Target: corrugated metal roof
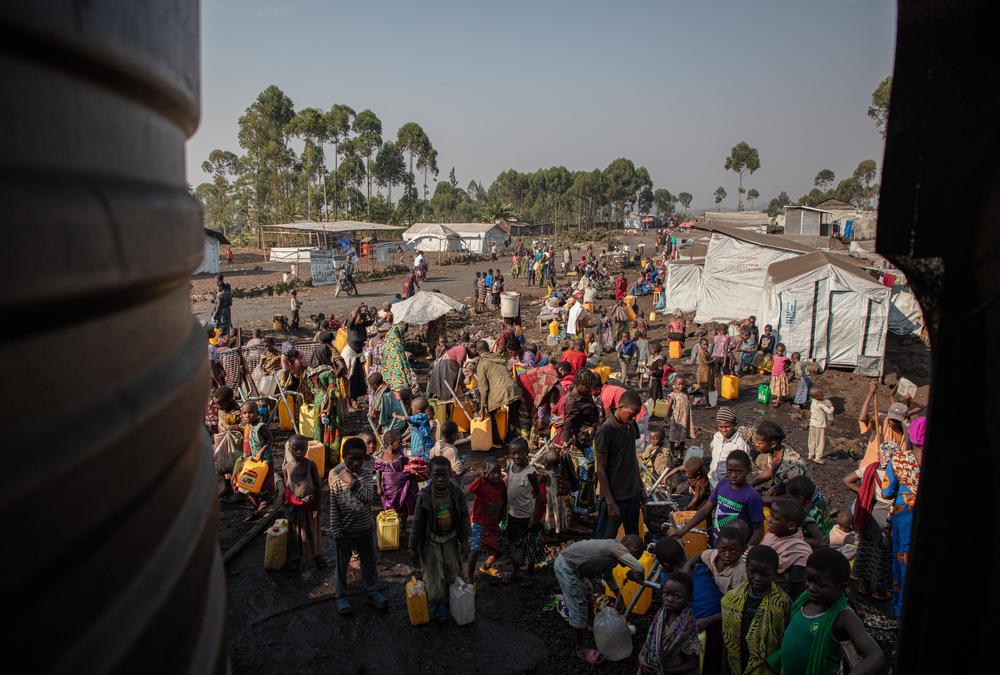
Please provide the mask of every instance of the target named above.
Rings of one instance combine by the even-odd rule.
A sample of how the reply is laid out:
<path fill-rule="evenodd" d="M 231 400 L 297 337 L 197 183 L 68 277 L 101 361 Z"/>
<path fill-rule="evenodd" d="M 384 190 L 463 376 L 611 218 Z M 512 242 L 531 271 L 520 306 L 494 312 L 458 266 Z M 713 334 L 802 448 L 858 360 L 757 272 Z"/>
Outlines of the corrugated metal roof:
<path fill-rule="evenodd" d="M 210 237 L 218 241 L 222 244 L 230 245 L 231 243 L 222 233 L 208 228 L 204 228 L 204 232 L 205 236 Z"/>
<path fill-rule="evenodd" d="M 810 253 L 816 251 L 814 247 L 794 242 L 782 237 L 758 233 L 748 229 L 726 226 L 710 223 L 694 223 L 692 229 L 716 233 L 758 245 L 770 248 L 800 253 Z"/>
<path fill-rule="evenodd" d="M 341 221 L 301 221 L 279 224 L 263 225 L 263 229 L 284 230 L 296 230 L 303 231 L 337 233 L 355 231 L 396 231 L 406 229 L 402 227 L 383 224 L 349 220 Z"/>
<path fill-rule="evenodd" d="M 768 268 L 768 277 L 776 284 L 802 275 L 829 264 L 837 267 L 844 271 L 869 283 L 876 284 L 878 283 L 860 267 L 846 257 L 819 251 L 773 263 Z"/>
<path fill-rule="evenodd" d="M 782 208 L 787 211 L 796 209 L 799 210 L 806 210 L 823 213 L 832 214 L 834 211 L 830 211 L 813 207 L 802 205 L 788 205 Z"/>

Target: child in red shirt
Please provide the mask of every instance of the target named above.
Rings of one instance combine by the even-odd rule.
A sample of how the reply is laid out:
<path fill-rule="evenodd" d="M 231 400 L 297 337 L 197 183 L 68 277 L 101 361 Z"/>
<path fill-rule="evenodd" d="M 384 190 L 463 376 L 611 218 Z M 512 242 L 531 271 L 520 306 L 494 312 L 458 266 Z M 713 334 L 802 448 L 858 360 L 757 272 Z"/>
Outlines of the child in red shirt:
<path fill-rule="evenodd" d="M 475 577 L 476 567 L 481 557 L 485 555 L 483 570 L 491 568 L 501 552 L 500 535 L 500 521 L 507 508 L 507 491 L 505 483 L 502 479 L 499 465 L 492 458 L 483 462 L 482 474 L 475 479 L 468 487 L 468 492 L 474 495 L 475 499 L 471 513 L 471 535 L 469 543 L 468 580 L 471 584 Z"/>

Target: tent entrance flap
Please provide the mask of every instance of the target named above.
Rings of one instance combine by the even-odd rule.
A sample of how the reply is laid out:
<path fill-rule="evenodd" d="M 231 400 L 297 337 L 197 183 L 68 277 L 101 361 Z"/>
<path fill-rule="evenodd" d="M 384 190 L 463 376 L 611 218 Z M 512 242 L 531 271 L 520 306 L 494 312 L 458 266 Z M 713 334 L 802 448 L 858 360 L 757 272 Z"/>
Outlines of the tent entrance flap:
<path fill-rule="evenodd" d="M 829 346 L 828 365 L 834 365 L 856 367 L 859 348 L 859 339 L 864 329 L 863 320 L 866 316 L 857 310 L 857 297 L 849 291 L 833 291 L 830 295 L 830 318 L 827 342 Z"/>

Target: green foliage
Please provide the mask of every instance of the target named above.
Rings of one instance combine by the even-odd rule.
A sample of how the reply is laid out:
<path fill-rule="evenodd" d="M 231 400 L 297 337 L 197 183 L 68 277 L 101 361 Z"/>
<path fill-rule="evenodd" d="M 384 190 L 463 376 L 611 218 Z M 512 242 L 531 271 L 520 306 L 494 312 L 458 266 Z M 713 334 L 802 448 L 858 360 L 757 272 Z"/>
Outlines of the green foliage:
<path fill-rule="evenodd" d="M 395 143 L 388 141 L 383 144 L 378 153 L 373 164 L 371 174 L 377 185 L 387 190 L 387 201 L 391 203 L 392 187 L 404 183 L 407 175 L 405 159 L 403 154 Z"/>
<path fill-rule="evenodd" d="M 620 223 L 628 210 L 650 211 L 655 205 L 660 214 L 672 213 L 678 203 L 690 208 L 691 194 L 655 190 L 648 170 L 621 156 L 602 170 L 572 171 L 561 165 L 526 173 L 511 169 L 501 173 L 489 186 L 472 179 L 465 190 L 459 187 L 455 166 L 450 169 L 447 181 L 429 185 L 439 174 L 438 153 L 420 125 L 412 121 L 401 125 L 394 140 L 383 139 L 382 123 L 370 108 L 357 112 L 345 104 L 334 104 L 325 112 L 314 107 L 296 111 L 292 102 L 276 85 L 265 88 L 240 117 L 238 138 L 242 154 L 213 149 L 201 168 L 213 178 L 191 190 L 203 205 L 206 224 L 249 243 L 253 236 L 242 230 L 247 223 L 258 227 L 301 218 L 348 218 L 406 224 L 425 218 L 443 222 L 467 222 L 489 217 L 519 217 L 534 223 L 575 224 L 593 229 L 597 224 Z M 332 171 L 327 165 L 327 144 L 333 144 Z M 394 205 L 393 192 L 402 185 L 402 197 Z M 417 187 L 417 173 L 421 173 L 422 190 Z M 297 138 L 302 146 L 289 147 Z"/>
<path fill-rule="evenodd" d="M 668 189 L 656 189 L 653 195 L 653 202 L 656 208 L 658 215 L 665 217 L 673 214 L 675 209 L 675 205 L 679 198 L 673 195 Z"/>
<path fill-rule="evenodd" d="M 682 192 L 677 195 L 678 201 L 684 209 L 690 208 L 693 198 L 691 194 L 686 192 Z"/>
<path fill-rule="evenodd" d="M 382 122 L 370 109 L 365 109 L 355 116 L 353 124 L 353 130 L 355 134 L 354 145 L 358 153 L 366 159 L 365 163 L 367 176 L 367 193 L 369 201 L 372 195 L 371 156 L 382 144 Z"/>
<path fill-rule="evenodd" d="M 714 192 L 714 196 L 715 204 L 718 205 L 727 197 L 727 193 L 723 186 L 718 186 Z"/>
<path fill-rule="evenodd" d="M 883 140 L 886 136 L 887 130 L 887 123 L 892 85 L 892 75 L 885 78 L 876 88 L 872 94 L 871 100 L 871 104 L 867 111 L 868 116 L 872 119 Z"/>
<path fill-rule="evenodd" d="M 760 195 L 758 191 L 754 188 L 750 188 L 746 194 L 751 207 L 752 208 L 754 201 L 758 199 Z"/>
<path fill-rule="evenodd" d="M 860 161 L 852 176 L 860 187 L 860 196 L 863 208 L 871 208 L 875 197 L 879 190 L 874 182 L 877 175 L 877 163 L 872 159 Z"/>
<path fill-rule="evenodd" d="M 483 210 L 481 216 L 482 222 L 491 223 L 500 220 L 516 220 L 518 217 L 514 208 L 510 203 L 502 199 L 493 199 Z"/>
<path fill-rule="evenodd" d="M 752 174 L 761 167 L 761 163 L 757 149 L 750 146 L 744 140 L 732 148 L 730 155 L 724 162 L 724 168 L 737 174 L 739 179 L 738 192 L 738 210 L 742 211 L 742 196 L 744 191 L 742 185 L 743 177 L 748 174 Z M 716 204 L 721 201 L 716 193 Z"/>
<path fill-rule="evenodd" d="M 823 169 L 819 171 L 814 179 L 814 185 L 819 188 L 824 188 L 832 184 L 835 180 L 835 175 L 833 171 L 829 169 Z"/>
<path fill-rule="evenodd" d="M 791 203 L 790 199 L 786 191 L 781 191 L 779 195 L 771 200 L 770 201 L 766 210 L 766 213 L 773 218 L 782 213 L 783 211 L 783 207 Z"/>

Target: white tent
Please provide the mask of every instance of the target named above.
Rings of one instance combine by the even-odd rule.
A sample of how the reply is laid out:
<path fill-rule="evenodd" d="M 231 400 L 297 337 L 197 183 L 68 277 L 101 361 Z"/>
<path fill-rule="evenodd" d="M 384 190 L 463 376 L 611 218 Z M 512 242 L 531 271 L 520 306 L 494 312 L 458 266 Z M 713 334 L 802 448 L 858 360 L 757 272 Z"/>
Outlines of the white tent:
<path fill-rule="evenodd" d="M 896 285 L 890 292 L 890 298 L 891 308 L 889 318 L 889 330 L 897 335 L 920 334 L 925 326 L 921 307 L 912 292 L 907 287 Z"/>
<path fill-rule="evenodd" d="M 683 312 L 691 312 L 696 309 L 701 285 L 702 273 L 702 261 L 696 264 L 672 262 L 667 265 L 666 272 L 666 282 L 664 288 L 666 299 L 666 311 L 672 311 L 677 307 Z"/>
<path fill-rule="evenodd" d="M 443 316 L 452 310 L 462 312 L 466 309 L 466 305 L 444 294 L 436 292 L 419 291 L 412 296 L 400 302 L 393 304 L 391 309 L 394 323 L 406 323 L 414 325 L 423 325 Z"/>
<path fill-rule="evenodd" d="M 420 250 L 425 252 L 458 251 L 463 249 L 461 236 L 449 227 L 438 223 L 416 223 L 401 234 L 408 248 Z"/>
<path fill-rule="evenodd" d="M 803 358 L 828 366 L 848 367 L 867 375 L 881 375 L 890 308 L 889 290 L 845 257 L 822 252 L 814 252 L 769 265 L 758 314 L 758 325 L 772 324 L 780 342 L 785 344 L 787 353 L 800 352 Z"/>
<path fill-rule="evenodd" d="M 493 223 L 446 223 L 446 227 L 461 237 L 461 249 L 476 253 L 488 253 L 491 249 L 491 243 L 496 242 L 498 251 L 503 250 L 507 235 L 503 228 Z M 432 223 L 417 223 L 413 227 L 437 225 Z"/>
<path fill-rule="evenodd" d="M 816 251 L 812 247 L 772 236 L 752 232 L 748 230 L 708 224 L 701 225 L 695 224 L 695 228 L 712 232 L 702 276 L 695 319 L 696 323 L 738 320 L 754 314 L 758 308 L 768 268 L 771 264 Z"/>

